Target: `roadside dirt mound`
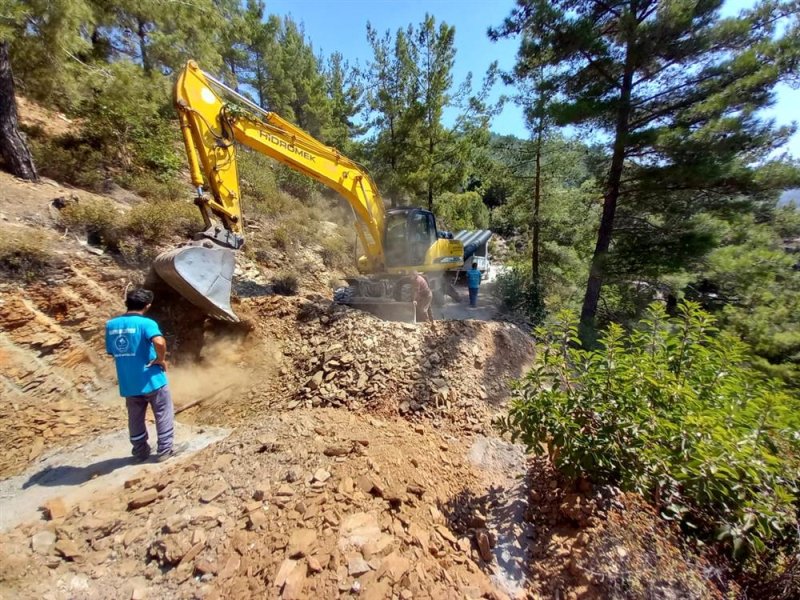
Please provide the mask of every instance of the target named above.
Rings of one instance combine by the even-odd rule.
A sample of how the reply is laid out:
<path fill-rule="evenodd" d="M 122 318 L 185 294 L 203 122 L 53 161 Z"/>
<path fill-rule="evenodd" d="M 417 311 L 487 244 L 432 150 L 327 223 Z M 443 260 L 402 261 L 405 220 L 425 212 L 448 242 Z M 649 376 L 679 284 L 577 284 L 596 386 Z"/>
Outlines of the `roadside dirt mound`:
<path fill-rule="evenodd" d="M 477 437 L 473 443 L 400 418 L 382 420 L 341 410 L 320 408 L 265 416 L 219 442 L 160 471 L 141 471 L 120 488 L 73 505 L 51 501 L 52 518 L 19 527 L 0 536 L 0 595 L 18 598 L 283 598 L 508 598 L 722 598 L 709 579 L 716 575 L 712 566 L 681 549 L 674 532 L 642 501 L 612 488 L 566 487 L 543 458 L 531 460 L 526 478 L 515 475 L 526 462 L 518 447 L 496 439 Z"/>
<path fill-rule="evenodd" d="M 79 597 L 264 598 L 348 597 L 373 598 L 454 598 L 503 597 L 490 582 L 477 545 L 468 535 L 455 536 L 442 510 L 450 498 L 468 488 L 479 492 L 479 476 L 467 460 L 464 443 L 442 437 L 427 427 L 363 417 L 343 411 L 321 409 L 267 417 L 154 477 L 144 475 L 125 483 L 126 490 L 67 508 L 65 518 L 23 527 L 1 537 L 0 577 L 6 590 L 18 597 Z"/>
<path fill-rule="evenodd" d="M 544 457 L 531 458 L 528 474 L 528 508 L 526 519 L 535 526 L 536 536 L 531 545 L 531 572 L 530 587 L 539 597 L 592 599 L 661 598 L 722 599 L 724 595 L 721 588 L 727 588 L 728 597 L 738 597 L 734 589 L 729 588 L 722 571 L 681 544 L 679 532 L 658 516 L 656 510 L 634 494 L 626 494 L 611 486 L 592 486 L 586 480 L 567 485 Z"/>
<path fill-rule="evenodd" d="M 336 305 L 320 296 L 301 297 L 269 296 L 245 299 L 236 308 L 246 321 L 237 334 L 221 332 L 216 325 L 212 335 L 221 340 L 230 335 L 242 335 L 236 351 L 225 358 L 213 351 L 200 358 L 210 365 L 228 364 L 243 376 L 231 383 L 237 393 L 221 395 L 190 411 L 193 420 L 217 424 L 238 422 L 267 411 L 332 406 L 379 415 L 401 415 L 413 421 L 429 419 L 437 426 L 445 425 L 473 432 L 486 431 L 490 417 L 507 396 L 510 378 L 519 377 L 533 357 L 533 340 L 515 325 L 500 322 L 446 321 L 414 325 L 383 321 L 363 312 Z"/>

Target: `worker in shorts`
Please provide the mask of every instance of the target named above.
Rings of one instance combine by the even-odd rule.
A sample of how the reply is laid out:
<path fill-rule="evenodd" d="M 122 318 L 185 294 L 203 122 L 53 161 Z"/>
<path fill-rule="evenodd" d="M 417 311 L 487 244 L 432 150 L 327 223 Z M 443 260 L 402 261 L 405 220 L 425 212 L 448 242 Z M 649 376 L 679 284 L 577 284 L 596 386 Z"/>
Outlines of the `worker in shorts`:
<path fill-rule="evenodd" d="M 427 281 L 421 272 L 415 272 L 412 280 L 413 292 L 413 299 L 416 312 L 416 321 L 434 321 L 431 308 L 433 296 L 431 290 Z"/>
<path fill-rule="evenodd" d="M 120 395 L 126 399 L 129 432 L 133 456 L 140 461 L 148 459 L 151 453 L 145 421 L 147 406 L 151 407 L 154 415 L 157 434 L 157 460 L 161 462 L 175 455 L 184 448 L 174 446 L 174 410 L 167 379 L 167 345 L 157 323 L 144 315 L 149 310 L 154 298 L 153 292 L 145 289 L 134 289 L 126 295 L 126 313 L 111 319 L 106 323 L 105 339 L 107 353 L 114 357 L 119 384 Z"/>

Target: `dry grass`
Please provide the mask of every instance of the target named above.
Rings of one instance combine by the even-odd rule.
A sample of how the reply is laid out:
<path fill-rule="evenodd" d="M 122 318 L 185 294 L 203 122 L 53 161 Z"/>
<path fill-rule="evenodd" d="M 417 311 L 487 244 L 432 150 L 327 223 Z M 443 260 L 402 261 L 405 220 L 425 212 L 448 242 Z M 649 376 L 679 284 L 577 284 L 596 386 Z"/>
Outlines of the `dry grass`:
<path fill-rule="evenodd" d="M 347 242 L 345 238 L 337 234 L 326 236 L 321 241 L 321 257 L 325 266 L 332 269 L 345 270 L 353 266 L 353 252 L 352 245 Z"/>
<path fill-rule="evenodd" d="M 131 262 L 147 262 L 157 254 L 161 246 L 167 245 L 179 238 L 185 239 L 202 228 L 202 222 L 198 210 L 190 202 L 175 200 L 153 200 L 137 204 L 130 211 L 122 212 L 112 202 L 96 201 L 83 201 L 68 205 L 61 212 L 63 222 L 70 229 L 84 232 L 91 243 L 101 245 L 110 251 L 118 253 Z"/>
<path fill-rule="evenodd" d="M 3 228 L 0 232 L 0 272 L 5 276 L 26 281 L 31 281 L 60 266 L 63 261 L 53 253 L 50 239 L 39 232 L 34 232 L 25 228 Z"/>

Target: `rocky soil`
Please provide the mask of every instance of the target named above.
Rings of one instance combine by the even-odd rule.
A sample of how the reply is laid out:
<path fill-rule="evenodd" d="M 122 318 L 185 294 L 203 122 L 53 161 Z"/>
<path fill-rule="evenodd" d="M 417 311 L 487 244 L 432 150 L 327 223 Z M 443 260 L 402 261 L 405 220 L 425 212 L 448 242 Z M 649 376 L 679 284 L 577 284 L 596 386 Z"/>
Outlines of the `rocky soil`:
<path fill-rule="evenodd" d="M 520 376 L 533 357 L 534 345 L 526 331 L 504 322 L 450 321 L 416 326 L 384 322 L 363 313 L 332 305 L 319 285 L 306 286 L 295 298 L 265 294 L 265 273 L 245 257 L 239 269 L 235 309 L 244 322 L 233 325 L 207 321 L 185 302 L 161 288 L 153 312 L 168 340 L 172 361 L 170 383 L 184 422 L 233 428 L 226 440 L 162 465 L 149 465 L 144 473 L 73 505 L 57 496 L 42 506 L 42 519 L 0 534 L 0 598 L 395 598 L 659 598 L 714 597 L 717 589 L 703 579 L 714 572 L 706 563 L 691 562 L 673 534 L 642 502 L 612 490 L 567 486 L 539 459 L 529 463 L 519 449 L 497 438 L 490 424 L 507 399 L 511 378 Z M 16 227 L 49 239 L 54 265 L 34 280 L 0 279 L 0 432 L 7 444 L 0 458 L 0 478 L 37 468 L 44 457 L 124 427 L 124 413 L 101 339 L 104 321 L 119 310 L 126 287 L 144 282 L 146 272 L 89 250 L 79 239 L 61 237 L 48 202 L 69 191 L 55 185 L 31 186 L 0 175 L 0 227 Z"/>

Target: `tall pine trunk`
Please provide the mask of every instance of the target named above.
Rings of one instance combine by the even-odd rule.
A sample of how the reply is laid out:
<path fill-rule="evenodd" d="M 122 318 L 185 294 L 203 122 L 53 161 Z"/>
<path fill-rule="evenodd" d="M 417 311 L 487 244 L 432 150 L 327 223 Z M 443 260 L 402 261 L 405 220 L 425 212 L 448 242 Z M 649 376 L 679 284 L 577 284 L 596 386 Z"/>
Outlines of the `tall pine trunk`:
<path fill-rule="evenodd" d="M 147 44 L 147 37 L 146 24 L 145 20 L 140 17 L 138 19 L 138 26 L 137 33 L 139 41 L 140 52 L 143 70 L 146 74 L 150 74 L 152 70 L 152 66 L 149 58 Z"/>
<path fill-rule="evenodd" d="M 609 173 L 605 191 L 603 209 L 593 256 L 580 318 L 580 337 L 584 348 L 592 345 L 594 341 L 597 309 L 604 277 L 605 264 L 612 236 L 616 209 L 620 193 L 620 185 L 623 171 L 631 108 L 631 97 L 635 70 L 631 42 L 628 41 L 615 128 L 615 135 Z"/>
<path fill-rule="evenodd" d="M 541 155 L 542 141 L 544 126 L 544 116 L 540 114 L 536 135 L 535 158 L 535 170 L 533 208 L 531 228 L 532 238 L 532 253 L 531 257 L 532 277 L 534 281 L 538 280 L 540 272 L 540 246 L 539 240 L 540 234 L 540 211 L 541 189 Z"/>
<path fill-rule="evenodd" d="M 32 156 L 28 147 L 24 135 L 19 131 L 18 117 L 15 96 L 13 76 L 10 63 L 8 42 L 0 42 L 0 155 L 4 160 L 7 170 L 15 176 L 32 181 L 39 181 Z"/>
<path fill-rule="evenodd" d="M 429 211 L 433 212 L 433 173 L 434 157 L 435 143 L 432 133 L 429 136 L 429 156 L 428 158 L 430 167 L 427 174 L 427 203 Z M 429 132 L 433 130 L 429 119 Z"/>

